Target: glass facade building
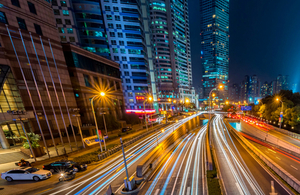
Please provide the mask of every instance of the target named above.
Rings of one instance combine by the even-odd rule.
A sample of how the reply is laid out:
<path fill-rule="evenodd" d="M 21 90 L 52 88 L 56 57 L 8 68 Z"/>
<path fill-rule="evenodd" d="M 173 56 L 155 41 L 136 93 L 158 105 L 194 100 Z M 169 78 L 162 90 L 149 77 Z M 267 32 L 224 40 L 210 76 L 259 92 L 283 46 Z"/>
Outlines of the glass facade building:
<path fill-rule="evenodd" d="M 195 92 L 192 88 L 192 70 L 191 61 L 190 40 L 189 27 L 188 4 L 188 0 L 176 0 L 172 1 L 168 0 L 164 1 L 158 0 L 152 0 L 150 4 L 151 10 L 151 24 L 155 51 L 156 73 L 158 84 L 159 95 L 158 97 L 163 99 L 170 98 L 181 99 L 190 95 L 191 100 L 195 102 Z"/>
<path fill-rule="evenodd" d="M 120 64 L 122 84 L 126 108 L 131 109 L 143 109 L 143 101 L 136 97 L 145 96 L 151 94 L 156 101 L 156 91 L 151 89 L 155 86 L 155 80 L 153 68 L 153 61 L 148 61 L 153 58 L 151 50 L 152 48 L 150 37 L 148 39 L 148 47 L 146 42 L 144 21 L 150 20 L 149 11 L 149 6 L 144 6 L 145 13 L 142 17 L 142 5 L 149 5 L 148 0 L 135 1 L 129 0 L 70 0 L 66 4 L 71 6 L 68 10 L 70 15 L 73 15 L 74 21 L 74 31 L 78 36 L 78 44 L 82 48 L 112 60 Z M 146 33 L 150 34 L 149 21 L 146 25 Z M 58 25 L 60 34 L 68 29 L 62 28 Z M 152 74 L 150 77 L 149 62 L 152 68 Z M 56 19 L 62 18 L 64 15 L 58 15 Z M 67 40 L 67 42 L 72 42 Z M 149 45 L 151 45 L 149 50 Z"/>
<path fill-rule="evenodd" d="M 223 102 L 228 96 L 228 90 L 229 68 L 229 0 L 211 0 L 213 1 L 200 0 L 200 5 L 201 37 L 201 53 L 203 72 L 203 78 L 204 98 L 207 99 L 211 90 L 216 87 L 220 84 L 224 85 L 224 90 L 220 93 L 218 98 Z"/>
<path fill-rule="evenodd" d="M 149 71 L 149 67 L 143 22 L 142 18 L 141 3 L 140 1 L 121 0 L 102 0 L 102 9 L 106 33 L 107 31 L 107 38 L 111 55 L 111 59 L 120 64 L 121 77 L 122 81 L 122 85 L 126 108 L 131 109 L 143 109 L 143 100 L 139 100 L 138 96 L 147 96 L 148 93 L 151 93 L 151 89 Z"/>

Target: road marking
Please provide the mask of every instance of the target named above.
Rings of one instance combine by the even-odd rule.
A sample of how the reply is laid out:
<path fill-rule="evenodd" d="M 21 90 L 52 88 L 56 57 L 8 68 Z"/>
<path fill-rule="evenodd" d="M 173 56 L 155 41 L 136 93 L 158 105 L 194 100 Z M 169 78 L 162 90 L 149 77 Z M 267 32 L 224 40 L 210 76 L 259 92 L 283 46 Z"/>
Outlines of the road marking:
<path fill-rule="evenodd" d="M 282 160 L 278 157 L 275 157 L 280 160 Z"/>
<path fill-rule="evenodd" d="M 270 149 L 267 149 L 270 151 L 274 153 L 276 153 L 276 152 Z"/>
<path fill-rule="evenodd" d="M 157 189 L 154 195 L 158 195 L 160 189 Z"/>
<path fill-rule="evenodd" d="M 238 190 L 240 193 L 241 195 L 245 194 L 241 191 L 243 190 L 241 189 L 239 184 L 237 182 L 236 185 L 238 189 Z"/>
<path fill-rule="evenodd" d="M 291 167 L 297 170 L 299 169 L 297 168 L 292 165 L 291 166 Z"/>
<path fill-rule="evenodd" d="M 35 193 L 35 195 L 38 194 L 42 193 L 51 189 L 52 189 L 54 188 L 50 188 L 46 189 L 37 193 Z"/>
<path fill-rule="evenodd" d="M 190 191 L 190 187 L 188 187 L 187 190 L 187 195 L 190 195 L 191 189 Z"/>

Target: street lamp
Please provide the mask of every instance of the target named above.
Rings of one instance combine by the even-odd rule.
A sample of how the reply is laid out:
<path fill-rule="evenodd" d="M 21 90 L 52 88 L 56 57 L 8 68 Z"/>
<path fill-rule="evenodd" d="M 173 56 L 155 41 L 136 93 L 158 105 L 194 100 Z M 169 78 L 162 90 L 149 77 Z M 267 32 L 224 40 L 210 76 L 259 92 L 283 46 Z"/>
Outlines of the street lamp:
<path fill-rule="evenodd" d="M 145 100 L 143 103 L 145 116 L 145 123 L 147 131 L 148 131 L 147 120 L 146 115 L 145 104 L 148 100 L 150 102 L 154 99 L 150 96 L 146 99 Z"/>
<path fill-rule="evenodd" d="M 102 97 L 106 96 L 105 95 L 105 93 L 103 92 L 98 93 L 100 94 L 98 95 L 96 95 L 91 99 L 91 103 L 92 109 L 93 114 L 96 128 L 96 131 L 99 139 L 100 149 L 102 153 L 103 151 L 102 146 L 99 133 L 98 132 L 98 126 L 96 118 L 95 113 L 93 102 L 93 100 L 97 97 L 99 97 L 99 95 Z M 104 140 L 105 150 L 106 150 L 105 138 Z"/>
<path fill-rule="evenodd" d="M 280 101 L 282 103 L 280 115 L 279 120 L 279 124 L 280 122 L 279 128 L 281 128 L 283 121 L 283 101 L 278 98 L 276 98 L 276 101 Z"/>
<path fill-rule="evenodd" d="M 223 85 L 219 85 L 218 87 L 212 89 L 209 94 L 210 106 L 209 105 L 210 110 L 209 115 L 209 121 L 211 121 L 211 109 L 212 111 L 211 106 L 211 101 L 212 103 L 211 99 L 211 95 L 213 95 L 213 97 L 216 95 L 211 93 L 218 88 L 221 89 L 223 89 L 224 86 Z M 211 141 L 212 137 L 211 132 L 211 126 L 209 123 L 209 129 L 210 135 L 209 133 L 210 137 L 210 144 L 211 146 Z"/>

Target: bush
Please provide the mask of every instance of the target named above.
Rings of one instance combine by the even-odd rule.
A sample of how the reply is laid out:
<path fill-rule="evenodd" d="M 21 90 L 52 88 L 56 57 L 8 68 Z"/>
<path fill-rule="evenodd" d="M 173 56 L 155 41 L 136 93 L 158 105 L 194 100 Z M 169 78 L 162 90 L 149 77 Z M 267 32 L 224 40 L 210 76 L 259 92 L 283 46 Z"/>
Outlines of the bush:
<path fill-rule="evenodd" d="M 32 148 L 38 148 L 41 146 L 37 143 L 40 141 L 41 137 L 40 135 L 33 133 L 27 133 L 28 138 L 31 144 Z M 29 149 L 30 148 L 27 138 L 25 136 L 21 136 L 22 140 L 23 139 L 27 141 L 23 144 L 23 146 L 25 149 Z"/>

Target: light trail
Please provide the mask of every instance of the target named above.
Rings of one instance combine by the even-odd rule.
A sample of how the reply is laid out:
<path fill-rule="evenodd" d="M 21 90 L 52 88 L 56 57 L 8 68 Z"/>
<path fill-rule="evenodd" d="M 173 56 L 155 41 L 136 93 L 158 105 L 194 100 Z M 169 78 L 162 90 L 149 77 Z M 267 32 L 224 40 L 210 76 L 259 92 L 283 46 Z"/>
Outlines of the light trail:
<path fill-rule="evenodd" d="M 213 121 L 213 128 L 214 138 L 215 142 L 225 158 L 226 162 L 221 162 L 227 164 L 234 178 L 235 182 L 237 186 L 237 190 L 242 192 L 244 194 L 251 194 L 250 189 L 256 194 L 264 194 L 261 188 L 258 184 L 248 168 L 243 160 L 232 139 L 222 119 L 221 115 L 217 114 Z"/>
<path fill-rule="evenodd" d="M 198 192 L 199 176 L 199 165 L 200 161 L 203 161 L 203 159 L 200 159 L 200 154 L 201 148 L 205 148 L 205 144 L 204 139 L 206 132 L 207 126 L 203 126 L 200 130 L 193 141 L 191 149 L 189 153 L 184 172 L 183 176 L 179 193 L 180 195 L 184 195 L 186 192 L 187 185 L 189 174 L 189 170 L 193 169 L 192 184 L 191 190 L 191 194 L 194 194 L 194 188 L 196 188 L 195 190 L 195 194 L 199 193 Z M 177 180 L 175 180 L 175 182 L 173 186 L 172 194 L 174 193 L 175 187 Z M 192 168 L 191 167 L 193 157 L 195 157 L 194 160 L 194 167 Z M 204 177 L 203 172 L 202 173 L 202 177 Z M 195 155 L 196 152 L 196 157 Z"/>
<path fill-rule="evenodd" d="M 77 195 L 82 194 L 99 194 L 103 190 L 115 179 L 125 172 L 124 163 L 122 157 L 122 153 L 114 158 L 105 163 L 100 167 L 96 170 L 85 175 L 84 178 L 88 178 L 78 183 L 78 180 L 71 183 L 65 188 L 61 189 L 61 187 L 52 190 L 52 195 L 62 193 L 65 191 L 67 192 L 66 195 L 75 194 Z M 140 159 L 151 150 L 155 148 L 157 145 L 156 137 L 158 137 L 158 142 L 164 141 L 167 137 L 173 133 L 173 129 L 179 127 L 189 120 L 197 116 L 202 114 L 204 112 L 201 112 L 183 119 L 179 120 L 178 123 L 171 124 L 170 126 L 166 127 L 164 133 L 161 132 L 155 133 L 138 144 L 135 145 L 125 151 L 127 157 L 126 160 L 128 164 L 128 167 L 131 167 L 136 161 Z M 100 171 L 99 172 L 95 174 L 96 171 Z M 115 171 L 119 169 L 119 171 Z M 114 174 L 112 173 L 117 172 Z M 75 191 L 80 190 L 77 192 Z M 82 180 L 82 178 L 79 179 Z"/>

